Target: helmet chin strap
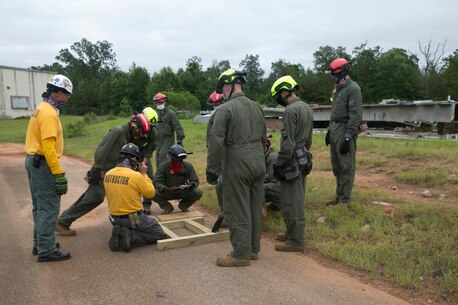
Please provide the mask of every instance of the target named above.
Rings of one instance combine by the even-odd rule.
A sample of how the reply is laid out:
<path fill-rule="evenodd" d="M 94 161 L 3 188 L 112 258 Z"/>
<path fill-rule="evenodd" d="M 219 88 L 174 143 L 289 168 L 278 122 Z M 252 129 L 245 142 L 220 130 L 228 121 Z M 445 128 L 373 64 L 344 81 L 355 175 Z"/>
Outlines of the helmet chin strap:
<path fill-rule="evenodd" d="M 234 91 L 234 83 L 231 83 L 231 89 L 230 93 L 228 97 L 224 96 L 224 93 L 223 96 L 226 102 L 227 101 L 228 101 L 232 95 Z"/>

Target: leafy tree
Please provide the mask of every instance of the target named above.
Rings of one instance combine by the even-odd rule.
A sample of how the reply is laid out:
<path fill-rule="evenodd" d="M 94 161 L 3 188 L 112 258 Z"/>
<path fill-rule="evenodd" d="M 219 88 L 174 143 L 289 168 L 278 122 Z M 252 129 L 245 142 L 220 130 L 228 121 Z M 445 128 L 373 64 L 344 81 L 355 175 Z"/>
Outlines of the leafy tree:
<path fill-rule="evenodd" d="M 142 110 L 147 103 L 147 99 L 146 88 L 150 80 L 150 76 L 148 72 L 145 68 L 141 67 L 137 67 L 134 62 L 130 68 L 128 77 L 127 82 L 127 87 L 126 94 L 127 98 L 132 104 L 133 109 L 139 112 Z"/>
<path fill-rule="evenodd" d="M 261 67 L 259 61 L 259 55 L 246 55 L 245 59 L 240 62 L 240 66 L 247 74 L 246 78 L 247 82 L 244 86 L 244 91 L 250 99 L 257 101 L 262 94 L 263 80 L 264 71 Z"/>
<path fill-rule="evenodd" d="M 203 71 L 201 63 L 201 58 L 194 56 L 187 61 L 185 70 L 179 69 L 177 73 L 178 83 L 179 81 L 181 91 L 188 91 L 200 100 L 201 108 L 205 109 L 207 101 L 209 94 L 208 89 L 208 80 Z"/>
<path fill-rule="evenodd" d="M 94 44 L 84 38 L 80 42 L 76 42 L 69 48 L 71 49 L 66 48 L 59 51 L 59 55 L 55 57 L 58 62 L 62 63 L 70 77 L 76 80 L 85 79 L 99 79 L 106 76 L 112 71 L 117 69 L 116 56 L 112 49 L 112 44 L 106 41 L 98 41 Z"/>
<path fill-rule="evenodd" d="M 377 90 L 377 80 L 376 76 L 377 68 L 380 58 L 382 54 L 381 48 L 377 46 L 373 48 L 366 48 L 367 43 L 362 43 L 359 47 L 355 47 L 352 53 L 353 55 L 351 70 L 350 74 L 353 80 L 357 81 L 362 90 L 363 102 L 368 103 L 375 102 L 375 98 Z"/>
<path fill-rule="evenodd" d="M 148 99 L 152 99 L 156 93 L 164 91 L 175 91 L 178 87 L 178 82 L 176 74 L 173 71 L 171 67 L 164 67 L 158 72 L 154 72 L 151 78 L 151 82 L 147 85 L 146 91 Z"/>
<path fill-rule="evenodd" d="M 374 98 L 378 100 L 390 98 L 404 99 L 409 100 L 414 100 L 420 97 L 420 82 L 421 78 L 418 66 L 418 58 L 414 55 L 408 55 L 405 49 L 394 48 L 381 55 L 377 69 L 376 76 L 377 81 L 376 84 L 377 91 L 375 94 Z"/>
<path fill-rule="evenodd" d="M 126 98 L 128 85 L 128 80 L 129 76 L 128 73 L 121 71 L 117 71 L 112 74 L 108 80 L 109 84 L 109 91 L 110 93 L 109 98 L 109 102 L 107 106 L 109 107 L 111 113 L 118 114 L 121 110 L 121 101 Z"/>
<path fill-rule="evenodd" d="M 200 109 L 200 103 L 198 98 L 196 97 L 191 93 L 187 91 L 184 91 L 180 92 L 162 92 L 167 95 L 168 99 L 168 106 L 170 106 L 178 111 L 183 110 L 199 111 Z"/>
<path fill-rule="evenodd" d="M 451 99 L 458 100 L 458 49 L 456 49 L 453 54 L 443 59 L 444 67 L 441 77 L 442 82 L 444 86 L 444 92 L 443 90 L 444 95 L 450 95 Z"/>
<path fill-rule="evenodd" d="M 53 72 L 60 74 L 65 74 L 65 68 L 59 63 L 55 62 L 51 65 L 45 64 L 42 66 L 33 66 L 30 68 L 36 70 Z"/>
<path fill-rule="evenodd" d="M 336 48 L 335 48 L 328 45 L 319 47 L 319 50 L 313 53 L 314 61 L 314 72 L 322 73 L 326 71 L 332 61 L 337 58 L 344 58 L 348 60 L 351 59 L 350 55 L 346 52 L 344 47 L 339 46 Z"/>

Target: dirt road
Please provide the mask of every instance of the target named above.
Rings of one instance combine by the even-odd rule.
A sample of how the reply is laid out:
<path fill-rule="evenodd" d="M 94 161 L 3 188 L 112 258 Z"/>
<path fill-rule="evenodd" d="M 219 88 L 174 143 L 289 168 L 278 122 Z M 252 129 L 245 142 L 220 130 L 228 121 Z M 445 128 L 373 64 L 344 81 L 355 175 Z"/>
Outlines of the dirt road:
<path fill-rule="evenodd" d="M 56 236 L 62 248 L 71 252 L 73 258 L 65 262 L 38 263 L 31 253 L 33 224 L 31 213 L 31 198 L 25 171 L 23 145 L 2 143 L 0 150 L 0 239 L 1 258 L 0 267 L 0 304 L 181 304 L 303 304 L 376 305 L 414 304 L 398 298 L 337 270 L 324 267 L 306 255 L 291 253 L 280 253 L 273 250 L 274 242 L 263 238 L 260 258 L 249 267 L 239 268 L 222 268 L 215 265 L 216 256 L 227 254 L 231 248 L 228 241 L 165 251 L 158 251 L 155 246 L 135 247 L 130 253 L 110 252 L 107 242 L 111 234 L 111 226 L 108 221 L 106 202 L 71 226 L 78 232 L 74 237 Z M 69 206 L 85 190 L 86 185 L 82 178 L 90 165 L 64 156 L 61 161 L 69 181 L 69 193 L 62 197 L 62 210 Z M 209 214 L 206 219 L 208 227 L 213 219 Z"/>

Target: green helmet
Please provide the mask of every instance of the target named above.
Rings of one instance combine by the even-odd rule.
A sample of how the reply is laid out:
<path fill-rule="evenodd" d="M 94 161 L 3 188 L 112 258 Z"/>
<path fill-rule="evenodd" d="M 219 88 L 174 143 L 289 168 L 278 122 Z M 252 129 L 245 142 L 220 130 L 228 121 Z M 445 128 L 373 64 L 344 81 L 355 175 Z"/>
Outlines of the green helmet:
<path fill-rule="evenodd" d="M 271 93 L 272 97 L 275 97 L 282 90 L 290 91 L 297 90 L 299 87 L 297 83 L 291 76 L 287 75 L 280 78 L 274 83 L 271 89 Z"/>
<path fill-rule="evenodd" d="M 158 121 L 158 115 L 156 111 L 152 108 L 150 107 L 145 107 L 142 112 L 147 116 L 148 120 L 152 123 L 157 123 Z"/>
<path fill-rule="evenodd" d="M 225 84 L 230 84 L 234 83 L 243 84 L 246 82 L 245 75 L 246 77 L 246 73 L 242 71 L 235 70 L 234 68 L 230 68 L 221 74 L 218 80 L 216 87 L 216 93 L 220 94 L 222 93 L 222 89 Z"/>

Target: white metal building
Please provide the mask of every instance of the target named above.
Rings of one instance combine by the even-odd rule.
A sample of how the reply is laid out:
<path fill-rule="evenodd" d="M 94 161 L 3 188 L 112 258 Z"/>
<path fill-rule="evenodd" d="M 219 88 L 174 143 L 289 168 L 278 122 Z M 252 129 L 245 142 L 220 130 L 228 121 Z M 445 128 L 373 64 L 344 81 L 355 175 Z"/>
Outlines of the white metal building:
<path fill-rule="evenodd" d="M 27 116 L 31 115 L 33 111 L 42 100 L 41 94 L 46 90 L 46 83 L 51 80 L 52 76 L 57 73 L 51 72 L 34 70 L 0 65 L 0 119 L 11 119 L 23 116 Z"/>

